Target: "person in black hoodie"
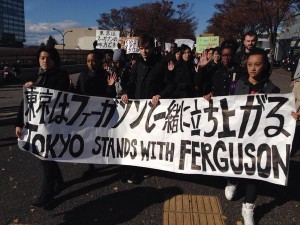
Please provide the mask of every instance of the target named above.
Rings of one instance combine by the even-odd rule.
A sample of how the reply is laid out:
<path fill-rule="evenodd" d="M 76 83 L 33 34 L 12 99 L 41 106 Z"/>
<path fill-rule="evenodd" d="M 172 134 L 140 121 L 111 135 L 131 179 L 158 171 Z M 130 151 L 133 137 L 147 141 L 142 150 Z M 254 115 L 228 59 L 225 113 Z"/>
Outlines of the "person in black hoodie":
<path fill-rule="evenodd" d="M 81 73 L 78 78 L 77 83 L 75 87 L 75 93 L 84 95 L 93 96 L 116 98 L 116 87 L 115 89 L 116 74 L 110 74 L 102 68 L 102 61 L 103 55 L 97 50 L 92 50 L 87 55 L 87 60 L 86 64 L 87 66 L 84 72 Z M 94 164 L 89 164 L 88 170 L 83 173 L 83 177 L 88 177 L 94 175 L 96 171 Z"/>
<path fill-rule="evenodd" d="M 70 83 L 69 74 L 68 76 L 67 72 L 60 69 L 60 57 L 58 52 L 55 48 L 42 45 L 39 49 L 36 56 L 40 66 L 39 72 L 32 79 L 32 81 L 27 82 L 24 86 L 28 88 L 33 86 L 42 87 L 63 91 L 69 91 Z M 39 197 L 31 205 L 38 207 L 43 206 L 48 203 L 53 199 L 55 194 L 56 194 L 62 190 L 64 185 L 63 178 L 60 170 L 58 166 L 57 162 L 53 161 L 41 160 L 42 169 L 43 173 L 43 180 L 41 193 Z M 22 101 L 17 118 L 16 129 L 16 135 L 18 138 L 22 138 L 22 131 L 24 126 L 23 115 L 23 101 Z"/>
<path fill-rule="evenodd" d="M 271 82 L 270 78 L 271 70 L 271 66 L 268 60 L 266 52 L 262 49 L 256 48 L 255 50 L 251 51 L 248 55 L 246 66 L 248 71 L 247 75 L 241 77 L 237 82 L 235 90 L 235 95 L 254 94 L 258 94 L 263 93 L 267 94 L 274 93 L 280 93 L 280 89 Z M 245 179 L 246 182 L 245 187 L 245 197 L 244 201 L 242 205 L 242 215 L 244 219 L 244 225 L 255 225 L 253 214 L 254 216 L 254 204 L 256 197 L 257 189 L 257 185 L 255 180 Z M 229 178 L 225 190 L 225 195 L 228 200 L 232 200 L 235 194 L 237 187 L 238 183 L 238 179 L 234 178 Z"/>

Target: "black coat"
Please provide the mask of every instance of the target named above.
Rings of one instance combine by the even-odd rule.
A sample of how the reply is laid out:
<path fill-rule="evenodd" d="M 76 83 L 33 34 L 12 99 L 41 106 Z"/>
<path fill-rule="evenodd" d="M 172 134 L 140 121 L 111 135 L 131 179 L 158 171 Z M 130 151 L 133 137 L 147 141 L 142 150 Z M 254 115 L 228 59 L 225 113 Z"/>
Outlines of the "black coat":
<path fill-rule="evenodd" d="M 248 80 L 248 76 L 242 76 L 237 82 L 235 92 L 236 95 L 250 94 L 252 91 L 256 93 L 280 93 L 280 88 L 273 84 L 271 80 L 268 78 L 265 79 L 259 82 L 255 85 L 252 85 Z"/>
<path fill-rule="evenodd" d="M 53 89 L 61 91 L 69 91 L 70 89 L 70 81 L 68 73 L 66 71 L 59 69 L 52 69 L 54 70 L 47 71 L 37 74 L 33 77 L 32 81 L 35 82 L 37 87 L 41 87 Z M 23 107 L 23 102 L 22 100 L 17 117 L 16 127 L 23 127 L 24 125 L 23 118 L 24 114 Z"/>
<path fill-rule="evenodd" d="M 226 68 L 222 65 L 215 70 L 213 74 L 211 74 L 210 80 L 207 86 L 208 92 L 212 92 L 214 96 L 228 96 L 226 95 L 234 94 L 234 90 L 231 90 L 231 86 L 233 82 L 235 82 L 240 78 L 242 74 L 241 69 L 238 65 L 233 65 L 229 68 Z M 235 80 L 233 81 L 234 76 L 235 76 Z"/>
<path fill-rule="evenodd" d="M 75 90 L 75 92 L 79 94 L 92 96 L 107 97 L 112 97 L 112 98 L 116 97 L 116 89 L 115 85 L 109 85 L 107 84 L 107 80 L 108 74 L 103 70 L 102 70 L 95 72 L 88 70 L 86 70 L 86 71 L 80 74 L 78 78 Z"/>
<path fill-rule="evenodd" d="M 166 97 L 179 98 L 190 98 L 195 97 L 195 79 L 196 74 L 194 66 L 191 61 L 189 62 L 182 61 L 176 65 L 173 71 L 169 74 L 168 75 L 168 87 L 169 87 L 167 92 Z M 173 83 L 171 82 L 169 81 L 173 81 Z"/>
<path fill-rule="evenodd" d="M 212 91 L 211 88 L 211 76 L 221 67 L 221 63 L 215 63 L 212 59 L 206 66 L 198 68 L 198 72 L 196 74 L 196 82 L 195 80 L 197 87 L 197 96 L 202 97 L 202 96 L 207 94 Z"/>
<path fill-rule="evenodd" d="M 155 95 L 159 95 L 164 87 L 165 83 L 165 73 L 163 65 L 159 58 L 154 55 L 150 55 L 146 62 L 140 56 L 136 63 L 132 68 L 129 80 L 126 86 L 123 90 L 122 94 L 127 94 L 129 98 L 140 99 L 151 99 Z M 133 93 L 133 97 L 128 94 Z"/>

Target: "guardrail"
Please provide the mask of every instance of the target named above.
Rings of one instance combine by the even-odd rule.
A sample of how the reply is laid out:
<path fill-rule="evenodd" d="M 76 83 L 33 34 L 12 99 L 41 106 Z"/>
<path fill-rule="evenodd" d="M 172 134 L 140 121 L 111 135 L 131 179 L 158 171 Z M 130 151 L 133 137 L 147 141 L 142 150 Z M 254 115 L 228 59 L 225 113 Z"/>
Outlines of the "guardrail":
<path fill-rule="evenodd" d="M 21 68 L 20 78 L 20 82 L 23 83 L 31 80 L 32 76 L 33 76 L 37 73 L 38 73 L 39 68 L 37 67 L 33 67 L 35 68 Z M 78 73 L 82 72 L 85 68 L 86 64 L 78 64 L 74 65 L 67 65 L 61 66 L 62 69 L 67 71 L 70 74 Z M 3 70 L 0 70 L 0 74 L 2 77 L 3 71 Z"/>

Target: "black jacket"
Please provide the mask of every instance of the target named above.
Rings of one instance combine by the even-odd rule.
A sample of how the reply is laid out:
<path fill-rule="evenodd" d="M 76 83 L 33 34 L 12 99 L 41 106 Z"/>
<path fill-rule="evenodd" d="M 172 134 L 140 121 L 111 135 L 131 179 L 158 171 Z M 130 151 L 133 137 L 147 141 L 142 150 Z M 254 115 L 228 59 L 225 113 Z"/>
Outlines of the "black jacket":
<path fill-rule="evenodd" d="M 75 90 L 75 93 L 92 96 L 107 97 L 112 97 L 112 98 L 116 97 L 116 89 L 115 85 L 108 85 L 107 83 L 107 79 L 108 75 L 104 70 L 100 70 L 95 72 L 88 70 L 86 70 L 86 71 L 80 74 L 78 78 Z"/>
<path fill-rule="evenodd" d="M 237 82 L 235 92 L 236 95 L 251 94 L 251 92 L 260 93 L 280 93 L 280 88 L 273 84 L 271 80 L 268 78 L 265 79 L 261 81 L 254 85 L 249 82 L 248 80 L 248 76 L 242 76 Z"/>
<path fill-rule="evenodd" d="M 163 88 L 165 84 L 165 74 L 163 64 L 157 56 L 151 54 L 145 62 L 142 57 L 139 57 L 135 65 L 133 66 L 128 83 L 123 89 L 122 94 L 128 94 L 129 98 L 140 99 L 151 99 L 155 95 L 159 95 Z M 130 93 L 133 93 L 132 96 L 130 96 Z"/>
<path fill-rule="evenodd" d="M 189 62 L 182 61 L 177 64 L 172 72 L 169 72 L 167 82 L 168 84 L 166 88 L 167 90 L 166 92 L 162 92 L 166 95 L 161 97 L 183 98 L 188 98 L 195 97 L 195 78 L 196 74 L 194 66 L 191 61 Z"/>
<path fill-rule="evenodd" d="M 37 87 L 41 87 L 53 89 L 61 91 L 69 91 L 70 87 L 70 81 L 68 73 L 66 71 L 59 69 L 54 69 L 47 71 L 41 72 L 33 77 L 32 81 L 35 82 Z M 23 118 L 24 114 L 23 107 L 23 102 L 22 100 L 17 117 L 16 127 L 23 127 L 24 125 Z"/>
<path fill-rule="evenodd" d="M 215 96 L 226 96 L 232 94 L 234 94 L 234 90 L 231 90 L 232 83 L 235 82 L 241 77 L 242 73 L 240 67 L 237 65 L 233 65 L 229 68 L 226 68 L 222 65 L 215 70 L 213 74 L 211 74 L 210 80 L 207 86 L 207 90 L 204 92 L 213 92 L 214 97 Z"/>
<path fill-rule="evenodd" d="M 221 67 L 221 63 L 215 63 L 212 59 L 206 66 L 198 68 L 198 72 L 196 74 L 196 80 L 197 92 L 197 96 L 202 97 L 202 96 L 208 94 L 210 91 L 211 93 L 211 76 Z"/>

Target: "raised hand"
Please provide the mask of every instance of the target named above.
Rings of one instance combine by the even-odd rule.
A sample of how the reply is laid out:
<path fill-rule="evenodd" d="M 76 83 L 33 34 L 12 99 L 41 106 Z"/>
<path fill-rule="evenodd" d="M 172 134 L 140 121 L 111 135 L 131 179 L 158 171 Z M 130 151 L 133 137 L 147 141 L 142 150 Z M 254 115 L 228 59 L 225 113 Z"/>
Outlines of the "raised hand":
<path fill-rule="evenodd" d="M 168 64 L 168 69 L 169 71 L 173 71 L 175 67 L 175 65 L 173 61 L 169 61 Z"/>
<path fill-rule="evenodd" d="M 108 74 L 107 81 L 108 85 L 110 86 L 114 84 L 117 79 L 117 77 L 116 73 L 114 73 L 109 75 Z"/>
<path fill-rule="evenodd" d="M 207 52 L 205 51 L 201 54 L 200 55 L 200 59 L 197 65 L 198 66 L 203 67 L 207 65 L 211 60 L 212 59 L 208 59 L 207 54 Z"/>

